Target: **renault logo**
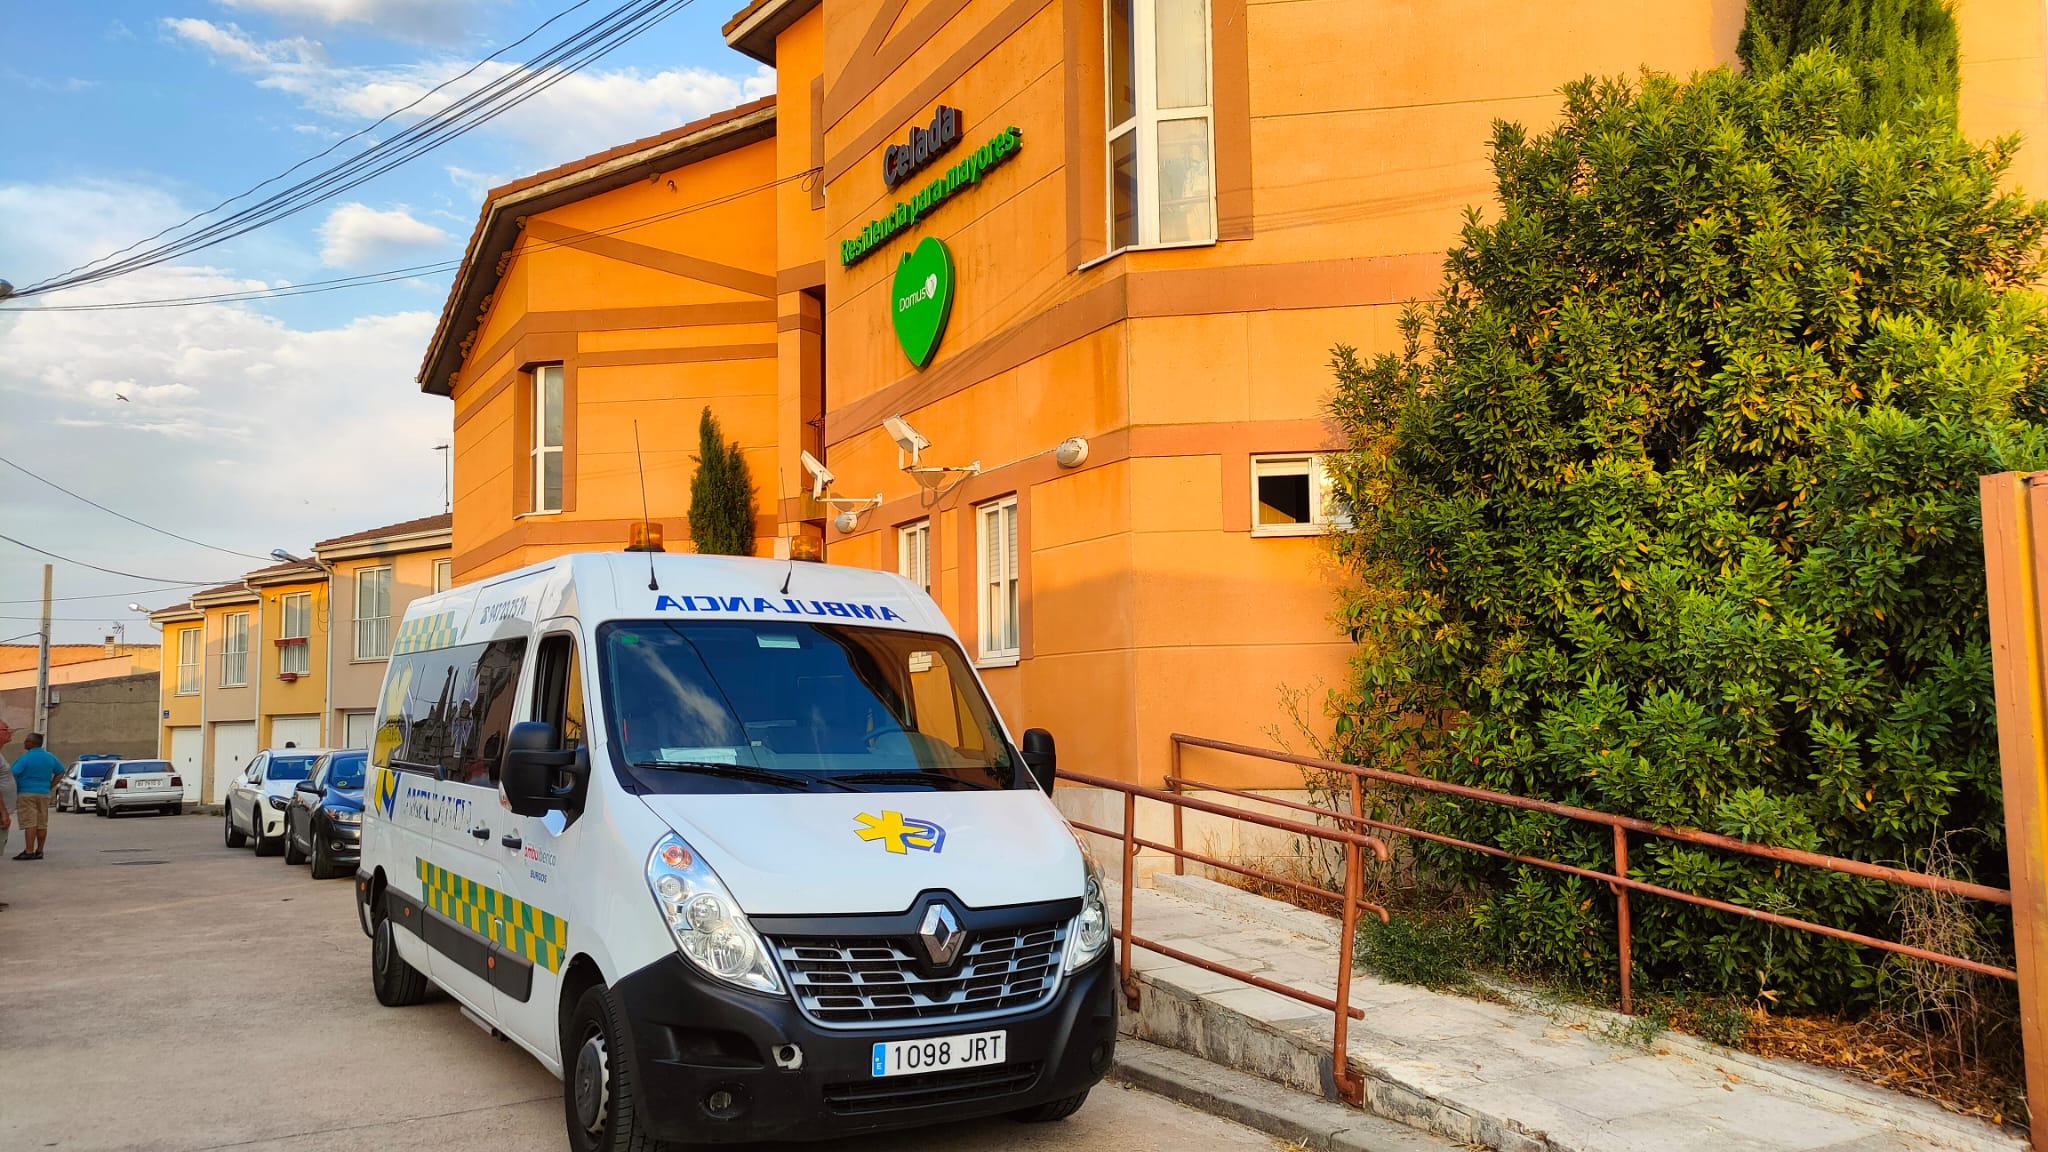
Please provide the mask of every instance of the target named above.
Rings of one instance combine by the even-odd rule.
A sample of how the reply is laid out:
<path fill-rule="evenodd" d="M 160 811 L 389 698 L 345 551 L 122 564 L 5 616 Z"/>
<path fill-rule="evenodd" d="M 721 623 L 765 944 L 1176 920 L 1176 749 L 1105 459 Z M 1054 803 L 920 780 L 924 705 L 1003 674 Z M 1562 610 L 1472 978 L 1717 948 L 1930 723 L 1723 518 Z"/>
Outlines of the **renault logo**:
<path fill-rule="evenodd" d="M 956 958 L 964 942 L 965 935 L 951 909 L 943 904 L 934 904 L 928 910 L 921 925 L 919 936 L 932 962 L 940 966 L 950 965 Z"/>

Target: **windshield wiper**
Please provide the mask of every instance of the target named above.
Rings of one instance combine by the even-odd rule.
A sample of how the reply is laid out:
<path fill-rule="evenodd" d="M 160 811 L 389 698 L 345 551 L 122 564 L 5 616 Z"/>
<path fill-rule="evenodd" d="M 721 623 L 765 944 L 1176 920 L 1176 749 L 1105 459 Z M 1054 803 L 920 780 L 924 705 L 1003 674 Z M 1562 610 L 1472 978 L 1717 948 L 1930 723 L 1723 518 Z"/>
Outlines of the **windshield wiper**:
<path fill-rule="evenodd" d="M 744 765 L 701 761 L 643 760 L 632 762 L 631 767 L 650 769 L 672 769 L 773 785 L 795 790 L 810 790 L 810 778 L 779 773 Z"/>
<path fill-rule="evenodd" d="M 836 783 L 894 783 L 913 784 L 917 783 L 948 784 L 972 790 L 991 790 L 992 786 L 952 776 L 933 770 L 877 770 L 836 775 L 824 778 Z"/>

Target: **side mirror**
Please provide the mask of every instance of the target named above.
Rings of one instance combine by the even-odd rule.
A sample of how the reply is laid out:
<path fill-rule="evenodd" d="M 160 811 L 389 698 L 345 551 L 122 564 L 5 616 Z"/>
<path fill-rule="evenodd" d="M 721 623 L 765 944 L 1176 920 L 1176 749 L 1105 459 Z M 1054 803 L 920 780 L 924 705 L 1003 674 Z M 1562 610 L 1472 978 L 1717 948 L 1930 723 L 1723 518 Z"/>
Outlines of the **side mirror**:
<path fill-rule="evenodd" d="M 1055 739 L 1046 729 L 1032 728 L 1024 732 L 1021 752 L 1022 758 L 1038 786 L 1049 795 L 1053 792 L 1057 769 L 1057 756 Z"/>
<path fill-rule="evenodd" d="M 310 779 L 297 784 L 295 791 L 317 796 L 324 795 L 324 789 Z"/>
<path fill-rule="evenodd" d="M 517 815 L 538 816 L 553 810 L 571 811 L 580 808 L 589 771 L 587 755 L 582 749 L 562 749 L 554 726 L 541 720 L 515 723 L 508 734 L 500 778 L 508 805 Z"/>

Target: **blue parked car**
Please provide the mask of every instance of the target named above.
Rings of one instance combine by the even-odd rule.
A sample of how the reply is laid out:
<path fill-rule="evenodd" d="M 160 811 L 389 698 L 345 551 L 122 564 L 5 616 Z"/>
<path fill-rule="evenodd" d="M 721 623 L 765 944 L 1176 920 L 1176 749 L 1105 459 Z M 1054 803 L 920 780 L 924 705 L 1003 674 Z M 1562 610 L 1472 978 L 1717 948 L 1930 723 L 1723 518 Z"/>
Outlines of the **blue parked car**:
<path fill-rule="evenodd" d="M 312 878 L 327 879 L 342 876 L 359 861 L 367 751 L 343 750 L 320 755 L 307 779 L 298 784 L 286 809 L 283 847 L 286 864 L 310 862 Z"/>

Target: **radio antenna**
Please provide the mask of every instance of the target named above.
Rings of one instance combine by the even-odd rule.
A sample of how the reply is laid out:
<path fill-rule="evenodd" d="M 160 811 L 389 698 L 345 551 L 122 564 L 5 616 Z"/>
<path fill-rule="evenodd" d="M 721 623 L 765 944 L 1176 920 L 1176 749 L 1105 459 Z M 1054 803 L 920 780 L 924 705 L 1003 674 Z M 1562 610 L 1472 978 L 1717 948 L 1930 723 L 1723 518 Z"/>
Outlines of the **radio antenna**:
<path fill-rule="evenodd" d="M 794 565 L 793 538 L 792 540 L 785 578 L 779 594 L 787 596 L 790 583 L 793 577 Z M 782 464 L 778 461 L 778 501 L 786 503 L 786 473 Z"/>
<path fill-rule="evenodd" d="M 644 464 L 641 451 L 637 417 L 633 422 L 636 462 L 643 508 L 643 524 L 651 529 L 651 520 L 648 514 Z M 650 549 L 648 554 L 649 570 L 649 591 L 659 591 L 653 554 Z"/>

